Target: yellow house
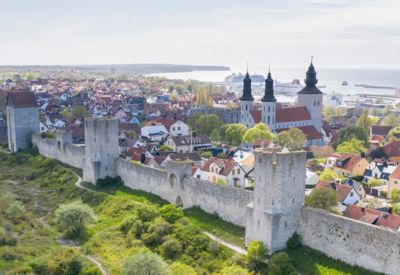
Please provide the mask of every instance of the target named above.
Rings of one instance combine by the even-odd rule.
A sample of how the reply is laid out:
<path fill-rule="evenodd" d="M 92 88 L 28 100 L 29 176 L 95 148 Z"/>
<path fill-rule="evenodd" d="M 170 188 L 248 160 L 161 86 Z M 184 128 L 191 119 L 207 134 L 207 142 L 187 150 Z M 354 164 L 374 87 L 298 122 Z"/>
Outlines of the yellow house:
<path fill-rule="evenodd" d="M 360 156 L 355 154 L 351 154 L 345 153 L 347 154 L 340 154 L 337 158 L 332 168 L 335 173 L 340 176 L 347 176 L 345 177 L 352 176 L 360 176 L 364 175 L 365 170 L 369 165 L 369 163 L 366 158 Z"/>

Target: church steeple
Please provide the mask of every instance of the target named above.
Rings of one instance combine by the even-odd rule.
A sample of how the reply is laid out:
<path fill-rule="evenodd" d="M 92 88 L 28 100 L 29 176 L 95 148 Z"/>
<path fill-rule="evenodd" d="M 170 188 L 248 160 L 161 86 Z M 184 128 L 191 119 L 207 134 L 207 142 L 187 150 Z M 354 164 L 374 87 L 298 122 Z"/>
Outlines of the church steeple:
<path fill-rule="evenodd" d="M 265 92 L 264 97 L 260 100 L 263 102 L 276 102 L 276 98 L 274 96 L 273 84 L 273 80 L 271 75 L 270 70 L 269 70 L 267 78 L 265 81 Z"/>
<path fill-rule="evenodd" d="M 247 69 L 247 72 L 243 81 L 243 93 L 241 98 L 239 99 L 242 101 L 254 101 L 254 97 L 252 96 L 251 81 L 248 71 Z"/>
<path fill-rule="evenodd" d="M 322 94 L 322 93 L 316 86 L 316 85 L 318 81 L 316 77 L 316 72 L 313 63 L 313 59 L 311 56 L 311 63 L 306 74 L 306 78 L 304 81 L 306 85 L 306 87 L 302 89 L 299 93 L 300 94 Z"/>

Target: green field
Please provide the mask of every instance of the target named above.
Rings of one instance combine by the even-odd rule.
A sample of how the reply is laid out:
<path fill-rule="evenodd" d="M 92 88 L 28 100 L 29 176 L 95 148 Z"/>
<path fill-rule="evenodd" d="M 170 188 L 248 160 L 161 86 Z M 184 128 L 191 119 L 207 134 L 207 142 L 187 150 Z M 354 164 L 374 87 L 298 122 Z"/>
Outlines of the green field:
<path fill-rule="evenodd" d="M 168 203 L 157 196 L 142 191 L 132 190 L 121 185 L 110 186 L 89 192 L 74 186 L 77 178 L 67 167 L 53 160 L 43 158 L 34 152 L 22 152 L 10 155 L 0 152 L 0 221 L 0 225 L 13 235 L 15 243 L 5 244 L 0 243 L 0 275 L 3 270 L 9 274 L 28 274 L 33 271 L 39 274 L 50 274 L 43 271 L 54 262 L 54 257 L 63 251 L 63 245 L 59 244 L 59 240 L 66 237 L 59 233 L 54 222 L 54 211 L 60 203 L 68 202 L 79 198 L 93 208 L 96 216 L 96 222 L 89 225 L 84 233 L 74 240 L 80 248 L 73 248 L 80 258 L 83 266 L 80 274 L 100 274 L 96 267 L 83 256 L 90 255 L 101 263 L 110 274 L 120 274 L 122 261 L 129 255 L 145 251 L 151 251 L 162 255 L 167 263 L 172 266 L 178 262 L 183 264 L 189 269 L 195 269 L 196 274 L 218 274 L 222 269 L 235 263 L 245 265 L 234 252 L 209 240 L 201 231 L 208 231 L 226 241 L 244 247 L 244 229 L 224 221 L 214 215 L 208 214 L 198 208 L 184 210 L 185 218 L 173 223 L 169 223 L 162 219 L 159 212 L 160 207 Z M 318 252 L 305 247 L 301 247 L 295 250 L 287 250 L 293 265 L 300 274 L 374 274 L 364 270 L 333 260 Z M 9 198 L 22 202 L 26 210 L 23 216 L 17 220 L 10 218 L 6 210 Z M 173 238 L 179 241 L 182 246 L 180 253 L 172 258 L 165 256 L 161 248 L 167 238 Z M 80 175 L 81 171 L 73 170 Z"/>

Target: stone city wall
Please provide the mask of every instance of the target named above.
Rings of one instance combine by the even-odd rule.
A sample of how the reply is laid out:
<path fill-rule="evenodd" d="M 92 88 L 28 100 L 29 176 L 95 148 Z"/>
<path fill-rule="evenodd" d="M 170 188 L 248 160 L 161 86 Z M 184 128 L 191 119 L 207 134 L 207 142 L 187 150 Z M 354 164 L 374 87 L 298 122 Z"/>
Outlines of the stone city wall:
<path fill-rule="evenodd" d="M 37 147 L 40 154 L 46 157 L 56 159 L 66 164 L 79 168 L 83 168 L 85 161 L 85 147 L 79 147 L 69 144 L 64 144 L 58 143 L 56 139 L 48 138 L 43 138 L 38 134 L 32 134 L 32 144 Z"/>
<path fill-rule="evenodd" d="M 303 244 L 317 250 L 321 251 L 327 255 L 345 262 L 352 265 L 356 265 L 371 270 L 388 274 L 400 274 L 400 233 L 391 230 L 357 221 L 344 217 L 332 214 L 322 210 L 305 207 L 302 210 L 299 231 Z"/>

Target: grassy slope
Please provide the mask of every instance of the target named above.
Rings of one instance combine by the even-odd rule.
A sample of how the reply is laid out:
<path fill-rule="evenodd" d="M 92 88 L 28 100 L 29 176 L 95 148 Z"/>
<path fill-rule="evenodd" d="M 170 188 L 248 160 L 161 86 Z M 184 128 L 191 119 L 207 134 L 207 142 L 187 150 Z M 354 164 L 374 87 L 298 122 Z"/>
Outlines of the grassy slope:
<path fill-rule="evenodd" d="M 94 193 L 75 188 L 74 183 L 76 179 L 71 173 L 58 166 L 56 162 L 39 157 L 35 157 L 35 161 L 25 160 L 31 156 L 20 153 L 13 163 L 1 162 L 4 157 L 4 153 L 0 153 L 0 182 L 0 191 L 10 190 L 18 194 L 33 215 L 34 224 L 37 218 L 45 216 L 45 220 L 51 223 L 53 211 L 59 203 L 79 197 L 94 207 L 97 218 L 97 223 L 89 227 L 80 241 L 84 244 L 82 250 L 92 254 L 96 254 L 111 271 L 117 272 L 123 258 L 132 253 L 146 249 L 137 246 L 133 237 L 129 240 L 123 238 L 117 229 L 124 220 L 132 214 L 134 208 L 138 206 L 159 207 L 167 202 L 157 196 L 138 190 L 132 190 L 123 186 L 106 188 Z M 321 253 L 305 247 L 294 250 L 287 250 L 292 259 L 297 271 L 302 274 L 374 274 L 364 270 L 350 266 L 327 257 Z M 227 241 L 243 246 L 244 229 L 226 222 L 197 208 L 185 209 L 185 214 L 193 225 L 200 229 L 209 231 Z M 0 259 L 0 269 L 9 269 L 22 265 L 26 265 L 28 261 L 34 258 L 44 258 L 52 254 L 55 249 L 60 248 L 55 239 L 60 236 L 53 228 L 41 229 L 51 232 L 41 235 L 39 242 L 27 235 L 26 242 L 22 242 L 18 249 L 27 254 L 32 253 L 36 255 L 25 256 L 19 261 L 10 264 Z M 49 165 L 45 172 L 39 170 L 43 168 L 34 167 L 36 161 L 40 161 L 42 166 Z M 221 259 L 225 259 L 233 253 L 226 249 L 221 254 Z M 23 182 L 19 185 L 7 184 L 3 180 L 11 180 Z M 0 247 L 0 255 L 4 251 L 4 247 Z M 212 259 L 203 259 L 208 261 L 212 265 Z M 198 269 L 203 269 L 208 267 L 199 266 Z"/>

